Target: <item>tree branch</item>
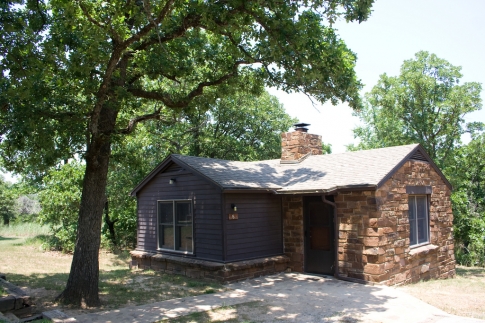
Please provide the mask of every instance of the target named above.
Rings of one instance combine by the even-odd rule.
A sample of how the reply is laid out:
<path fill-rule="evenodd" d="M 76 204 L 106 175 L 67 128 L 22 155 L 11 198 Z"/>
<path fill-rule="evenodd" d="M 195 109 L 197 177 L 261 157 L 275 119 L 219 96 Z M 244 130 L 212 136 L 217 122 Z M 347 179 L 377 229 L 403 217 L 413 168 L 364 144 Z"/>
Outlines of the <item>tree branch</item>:
<path fill-rule="evenodd" d="M 140 89 L 132 88 L 127 91 L 131 93 L 136 97 L 137 97 L 155 100 L 163 102 L 167 107 L 172 108 L 183 108 L 187 106 L 195 97 L 202 95 L 205 87 L 219 85 L 223 83 L 229 79 L 237 75 L 237 69 L 239 65 L 248 64 L 251 62 L 245 61 L 238 61 L 234 63 L 231 72 L 224 75 L 215 80 L 206 82 L 201 82 L 190 92 L 182 99 L 175 101 L 170 98 L 167 94 L 161 93 L 154 91 L 147 91 Z"/>
<path fill-rule="evenodd" d="M 183 18 L 181 25 L 175 29 L 170 33 L 162 37 L 158 35 L 154 36 L 151 38 L 143 42 L 138 46 L 134 49 L 137 51 L 145 50 L 151 46 L 155 44 L 160 43 L 161 44 L 179 37 L 185 34 L 186 31 L 190 28 L 198 26 L 200 23 L 200 16 L 192 15 L 188 15 Z"/>
<path fill-rule="evenodd" d="M 123 129 L 117 130 L 116 133 L 121 134 L 128 134 L 132 133 L 135 129 L 136 125 L 140 122 L 141 122 L 154 119 L 161 120 L 160 112 L 160 108 L 154 112 L 150 114 L 146 114 L 144 115 L 138 116 L 130 120 L 127 127 Z"/>
<path fill-rule="evenodd" d="M 146 35 L 163 20 L 170 11 L 171 7 L 174 2 L 174 0 L 168 0 L 165 5 L 160 11 L 156 18 L 157 19 L 149 19 L 149 23 L 140 29 L 140 31 L 134 35 L 123 42 L 123 46 L 126 48 Z"/>
<path fill-rule="evenodd" d="M 96 26 L 104 30 L 108 31 L 108 32 L 114 41 L 118 43 L 121 42 L 121 38 L 116 32 L 113 28 L 108 28 L 107 25 L 94 19 L 85 6 L 81 1 L 78 1 L 79 6 L 81 9 L 84 15 L 88 20 L 89 21 Z M 110 23 L 108 20 L 108 24 Z"/>

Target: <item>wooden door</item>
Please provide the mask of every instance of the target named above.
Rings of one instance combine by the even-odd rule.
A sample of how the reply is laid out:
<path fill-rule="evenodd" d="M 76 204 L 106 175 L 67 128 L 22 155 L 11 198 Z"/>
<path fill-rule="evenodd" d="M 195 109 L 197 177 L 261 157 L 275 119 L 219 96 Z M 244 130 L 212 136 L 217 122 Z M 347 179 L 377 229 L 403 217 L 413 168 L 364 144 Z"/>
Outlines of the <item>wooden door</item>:
<path fill-rule="evenodd" d="M 335 257 L 334 240 L 334 228 L 333 217 L 334 211 L 332 206 L 323 202 L 321 197 L 306 197 L 304 206 L 305 220 L 305 271 L 311 273 L 324 274 L 333 275 Z"/>

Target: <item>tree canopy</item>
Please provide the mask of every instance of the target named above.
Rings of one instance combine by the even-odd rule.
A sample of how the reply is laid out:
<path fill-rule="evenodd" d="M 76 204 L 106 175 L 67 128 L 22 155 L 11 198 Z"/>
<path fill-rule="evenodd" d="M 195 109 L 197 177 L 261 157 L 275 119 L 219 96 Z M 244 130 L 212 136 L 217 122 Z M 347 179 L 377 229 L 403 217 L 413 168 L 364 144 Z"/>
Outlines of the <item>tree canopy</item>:
<path fill-rule="evenodd" d="M 98 254 L 102 214 L 106 199 L 106 188 L 112 145 L 124 135 L 132 133 L 138 123 L 149 120 L 169 121 L 163 118 L 168 110 L 189 110 L 209 103 L 243 88 L 253 93 L 260 93 L 264 85 L 274 86 L 288 92 L 295 91 L 311 95 L 321 102 L 347 101 L 354 108 L 360 107 L 359 90 L 361 86 L 354 71 L 356 57 L 338 37 L 331 25 L 338 17 L 351 21 L 363 21 L 369 16 L 373 0 L 255 1 L 226 0 L 220 1 L 130 0 L 99 1 L 19 0 L 0 3 L 0 149 L 5 169 L 41 177 L 51 167 L 74 156 L 82 156 L 86 164 L 78 221 L 76 247 L 66 288 L 60 296 L 61 301 L 74 304 L 99 305 L 98 286 Z"/>
<path fill-rule="evenodd" d="M 366 96 L 364 107 L 355 113 L 365 125 L 354 129 L 354 135 L 360 139 L 359 149 L 365 149 L 416 143 L 420 143 L 440 167 L 446 167 L 452 159 L 453 150 L 460 144 L 462 135 L 466 132 L 473 131 L 482 126 L 478 123 L 465 124 L 464 115 L 473 111 L 479 110 L 482 106 L 480 97 L 481 85 L 475 82 L 466 82 L 461 84 L 461 68 L 454 66 L 445 60 L 427 52 L 421 51 L 416 54 L 415 58 L 404 62 L 399 76 L 381 75 L 377 84 Z"/>

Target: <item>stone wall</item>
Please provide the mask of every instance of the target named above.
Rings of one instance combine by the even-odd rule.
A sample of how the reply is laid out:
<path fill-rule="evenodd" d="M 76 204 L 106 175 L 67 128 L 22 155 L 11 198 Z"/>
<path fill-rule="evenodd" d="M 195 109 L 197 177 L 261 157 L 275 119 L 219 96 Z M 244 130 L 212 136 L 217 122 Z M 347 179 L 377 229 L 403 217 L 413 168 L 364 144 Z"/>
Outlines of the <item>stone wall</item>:
<path fill-rule="evenodd" d="M 293 271 L 298 272 L 304 272 L 304 241 L 303 196 L 283 196 L 283 241 L 284 253 L 289 259 L 288 267 Z"/>
<path fill-rule="evenodd" d="M 295 132 L 282 133 L 281 136 L 282 153 L 281 158 L 282 161 L 296 161 L 303 157 L 309 153 L 313 155 L 322 155 L 322 138 L 321 136 L 299 131 L 293 131 Z"/>
<path fill-rule="evenodd" d="M 142 251 L 130 251 L 132 260 L 130 264 L 130 268 L 141 269 L 150 269 L 171 274 L 178 274 L 193 278 L 199 278 L 223 282 L 231 282 L 273 274 L 285 271 L 287 269 L 289 260 L 286 256 L 276 256 L 229 263 L 201 260 L 172 255 L 146 252 Z"/>
<path fill-rule="evenodd" d="M 358 191 L 339 193 L 336 198 L 339 227 L 339 245 L 338 249 L 339 271 L 341 275 L 389 285 L 403 284 L 431 278 L 446 278 L 455 276 L 454 246 L 452 231 L 452 214 L 450 198 L 450 191 L 441 178 L 429 164 L 425 162 L 411 160 L 406 163 L 376 191 Z M 429 218 L 430 222 L 430 243 L 426 245 L 410 248 L 409 243 L 408 198 L 406 186 L 431 186 Z"/>
<path fill-rule="evenodd" d="M 381 221 L 378 223 L 379 214 L 377 210 L 375 191 L 350 191 L 348 192 L 342 192 L 335 196 L 335 201 L 337 208 L 338 234 L 338 261 L 339 273 L 341 276 L 367 280 L 364 274 L 364 269 L 369 270 L 368 263 L 374 263 L 381 256 L 377 252 L 364 255 L 364 246 L 373 246 L 379 244 L 379 235 L 383 233 L 384 229 L 380 228 L 385 224 Z"/>

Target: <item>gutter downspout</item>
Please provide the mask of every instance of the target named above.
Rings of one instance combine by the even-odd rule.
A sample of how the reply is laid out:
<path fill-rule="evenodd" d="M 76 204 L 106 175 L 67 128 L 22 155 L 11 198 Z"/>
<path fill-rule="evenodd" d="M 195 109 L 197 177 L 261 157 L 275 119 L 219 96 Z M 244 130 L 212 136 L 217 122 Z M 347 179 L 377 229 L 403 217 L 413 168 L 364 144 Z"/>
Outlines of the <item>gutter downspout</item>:
<path fill-rule="evenodd" d="M 322 201 L 327 204 L 332 206 L 334 210 L 334 246 L 335 244 L 334 251 L 335 255 L 334 266 L 335 270 L 334 275 L 334 277 L 340 280 L 342 280 L 356 283 L 365 284 L 375 285 L 375 283 L 370 282 L 360 279 L 340 276 L 339 272 L 338 251 L 338 245 L 339 237 L 338 239 L 339 229 L 337 219 L 337 210 L 336 203 L 330 201 L 326 199 L 326 195 L 322 195 Z"/>
<path fill-rule="evenodd" d="M 330 201 L 326 199 L 326 195 L 322 195 L 322 200 L 324 203 L 329 205 L 333 207 L 334 227 L 334 269 L 335 267 L 334 275 L 336 278 L 341 279 L 340 275 L 339 275 L 338 254 L 338 238 L 339 230 L 337 220 L 337 210 L 336 203 Z"/>

